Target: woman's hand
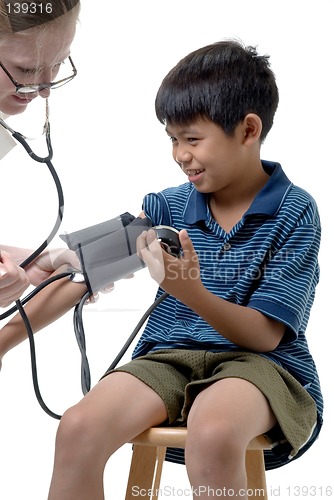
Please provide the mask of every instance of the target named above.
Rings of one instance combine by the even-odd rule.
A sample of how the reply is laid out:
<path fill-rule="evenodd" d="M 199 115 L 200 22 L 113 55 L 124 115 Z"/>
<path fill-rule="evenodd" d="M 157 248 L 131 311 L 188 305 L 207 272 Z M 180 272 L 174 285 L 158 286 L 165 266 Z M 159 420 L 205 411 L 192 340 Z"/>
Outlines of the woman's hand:
<path fill-rule="evenodd" d="M 57 270 L 63 266 L 80 270 L 80 263 L 75 253 L 69 249 L 63 248 L 48 249 L 43 252 L 31 263 L 24 269 L 19 265 L 34 252 L 29 249 L 5 246 L 6 250 L 1 250 L 0 267 L 0 307 L 6 307 L 16 300 L 20 298 L 23 293 L 31 284 L 37 286 L 50 277 Z M 98 293 L 94 293 L 87 302 L 92 303 L 96 302 L 98 298 Z M 102 292 L 110 292 L 114 285 L 112 284 Z"/>
<path fill-rule="evenodd" d="M 0 260 L 0 307 L 6 307 L 19 298 L 28 287 L 30 283 L 29 279 L 25 272 L 11 256 L 8 252 L 2 250 Z"/>
<path fill-rule="evenodd" d="M 75 252 L 68 249 L 60 248 L 55 249 L 49 249 L 40 254 L 26 269 L 26 272 L 32 284 L 37 286 L 42 282 L 50 277 L 54 272 L 56 270 L 63 266 L 67 266 L 69 268 L 80 270 L 81 268 L 80 262 Z M 86 304 L 96 303 L 99 297 L 99 292 L 95 292 L 87 299 Z M 114 288 L 114 283 L 110 283 L 104 288 L 99 291 L 103 293 L 110 293 Z"/>
<path fill-rule="evenodd" d="M 26 273 L 32 285 L 37 286 L 51 276 L 54 272 L 56 270 L 65 265 L 71 268 L 80 270 L 80 262 L 74 251 L 63 248 L 56 248 L 54 249 L 47 249 L 34 259 L 34 261 L 25 268 Z"/>

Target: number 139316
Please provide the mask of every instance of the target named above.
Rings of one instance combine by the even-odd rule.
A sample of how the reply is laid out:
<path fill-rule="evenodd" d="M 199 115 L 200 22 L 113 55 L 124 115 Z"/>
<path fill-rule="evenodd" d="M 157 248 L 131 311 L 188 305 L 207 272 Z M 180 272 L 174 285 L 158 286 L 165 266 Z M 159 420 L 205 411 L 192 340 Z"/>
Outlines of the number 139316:
<path fill-rule="evenodd" d="M 20 3 L 18 2 L 11 2 L 6 4 L 7 11 L 9 15 L 18 14 L 41 14 L 45 13 L 49 14 L 52 13 L 52 3 L 25 2 Z"/>
<path fill-rule="evenodd" d="M 294 486 L 290 486 L 286 487 L 286 493 L 288 497 L 314 497 L 318 499 L 322 498 L 331 497 L 333 496 L 334 490 L 333 486 L 311 486 L 302 485 L 304 486 L 296 485 Z"/>

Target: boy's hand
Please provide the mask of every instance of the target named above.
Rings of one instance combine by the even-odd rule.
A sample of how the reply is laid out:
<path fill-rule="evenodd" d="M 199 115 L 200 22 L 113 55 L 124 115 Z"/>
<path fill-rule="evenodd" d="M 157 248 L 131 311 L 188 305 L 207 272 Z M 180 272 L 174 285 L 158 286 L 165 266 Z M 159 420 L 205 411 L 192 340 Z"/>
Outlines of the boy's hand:
<path fill-rule="evenodd" d="M 193 293 L 198 285 L 202 285 L 200 274 L 200 268 L 197 254 L 189 237 L 186 230 L 181 230 L 179 234 L 180 241 L 183 251 L 181 257 L 174 257 L 163 250 L 157 238 L 154 229 L 148 231 L 144 231 L 137 239 L 137 251 L 139 256 L 144 262 L 148 268 L 151 276 L 165 291 L 182 301 L 189 293 Z"/>

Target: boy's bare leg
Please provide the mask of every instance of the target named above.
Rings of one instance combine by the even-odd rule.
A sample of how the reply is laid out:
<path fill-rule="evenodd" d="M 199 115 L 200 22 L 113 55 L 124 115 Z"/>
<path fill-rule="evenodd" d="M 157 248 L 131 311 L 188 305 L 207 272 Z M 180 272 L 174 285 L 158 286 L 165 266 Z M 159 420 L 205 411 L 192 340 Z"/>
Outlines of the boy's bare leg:
<path fill-rule="evenodd" d="M 188 475 L 192 486 L 200 494 L 195 497 L 203 500 L 222 497 L 221 491 L 226 492 L 225 497 L 246 499 L 247 483 L 245 464 L 245 455 L 247 446 L 251 439 L 271 429 L 275 425 L 276 420 L 265 397 L 256 386 L 247 381 L 236 378 L 228 378 L 216 382 L 205 389 L 197 396 L 188 417 L 188 435 L 185 454 Z"/>
<path fill-rule="evenodd" d="M 26 304 L 25 309 L 34 333 L 40 330 L 60 317 L 76 305 L 87 290 L 86 283 L 74 283 L 66 277 L 50 284 L 41 291 Z M 27 333 L 21 317 L 18 312 L 0 331 L 0 368 L 2 358 L 7 352 L 27 338 Z M 67 265 L 59 269 L 53 275 L 60 274 L 67 270 Z"/>
<path fill-rule="evenodd" d="M 103 500 L 103 474 L 106 463 L 111 455 L 120 447 L 141 432 L 150 427 L 164 422 L 167 417 L 167 412 L 164 404 L 160 397 L 148 386 L 130 374 L 122 372 L 117 372 L 111 374 L 100 381 L 78 404 L 66 411 L 61 420 L 57 434 L 54 469 L 48 500 Z"/>

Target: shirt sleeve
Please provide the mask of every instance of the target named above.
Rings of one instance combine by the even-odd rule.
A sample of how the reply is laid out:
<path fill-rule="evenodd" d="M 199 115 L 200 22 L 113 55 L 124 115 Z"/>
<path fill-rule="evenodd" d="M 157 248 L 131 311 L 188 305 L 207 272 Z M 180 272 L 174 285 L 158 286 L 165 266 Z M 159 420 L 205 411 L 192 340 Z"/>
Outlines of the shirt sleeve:
<path fill-rule="evenodd" d="M 282 321 L 288 328 L 285 341 L 292 340 L 298 336 L 298 332 L 306 329 L 311 307 L 314 300 L 316 286 L 319 280 L 319 270 L 318 257 L 320 242 L 320 224 L 299 224 L 281 247 L 266 259 L 263 266 L 262 273 L 259 285 L 251 296 L 249 301 L 248 306 L 258 310 L 271 317 Z"/>
<path fill-rule="evenodd" d="M 162 202 L 162 198 L 156 193 L 148 193 L 144 198 L 142 208 L 145 214 L 151 221 L 153 226 L 159 225 L 165 223 L 163 222 L 164 216 L 164 210 Z"/>

